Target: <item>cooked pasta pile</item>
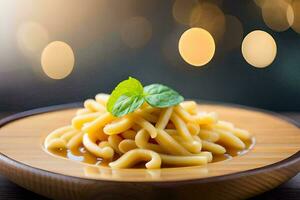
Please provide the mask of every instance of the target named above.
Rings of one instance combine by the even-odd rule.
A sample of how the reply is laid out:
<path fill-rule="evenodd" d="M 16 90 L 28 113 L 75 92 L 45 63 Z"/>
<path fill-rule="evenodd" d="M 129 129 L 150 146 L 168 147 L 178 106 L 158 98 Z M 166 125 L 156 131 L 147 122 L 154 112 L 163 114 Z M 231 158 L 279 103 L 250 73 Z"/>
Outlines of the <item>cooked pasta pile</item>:
<path fill-rule="evenodd" d="M 118 118 L 114 116 L 106 110 L 106 105 L 109 95 L 105 94 L 97 94 L 95 100 L 89 99 L 84 102 L 84 108 L 77 111 L 76 115 L 72 120 L 72 124 L 55 130 L 46 137 L 44 146 L 48 149 L 73 149 L 83 147 L 92 154 L 98 158 L 110 161 L 109 166 L 112 168 L 127 168 L 134 167 L 137 163 L 146 162 L 145 167 L 149 169 L 161 168 L 162 165 L 169 166 L 182 166 L 203 165 L 212 161 L 214 155 L 226 153 L 226 149 L 233 149 L 242 150 L 246 148 L 245 141 L 249 140 L 251 136 L 249 132 L 235 127 L 232 123 L 219 120 L 215 112 L 200 112 L 195 101 L 185 101 L 176 106 L 165 108 L 156 108 L 144 103 L 139 109 L 134 112 Z"/>

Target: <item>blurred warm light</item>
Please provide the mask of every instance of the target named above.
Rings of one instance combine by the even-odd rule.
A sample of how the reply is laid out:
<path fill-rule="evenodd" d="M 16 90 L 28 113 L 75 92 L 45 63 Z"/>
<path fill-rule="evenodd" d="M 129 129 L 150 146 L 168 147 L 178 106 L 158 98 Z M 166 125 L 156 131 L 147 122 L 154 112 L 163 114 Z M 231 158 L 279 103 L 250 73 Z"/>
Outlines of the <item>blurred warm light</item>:
<path fill-rule="evenodd" d="M 215 43 L 213 38 L 209 32 L 201 28 L 190 28 L 181 35 L 179 42 L 179 52 L 183 59 L 188 63 L 194 66 L 202 66 L 206 64 L 213 58 L 215 51 Z"/>
<path fill-rule="evenodd" d="M 294 19 L 292 27 L 292 29 L 298 33 L 300 33 L 300 1 L 293 1 L 291 5 L 292 5 L 292 7 L 294 14 Z"/>
<path fill-rule="evenodd" d="M 213 35 L 216 41 L 220 40 L 223 35 L 225 28 L 225 17 L 223 12 L 216 5 L 209 3 L 199 3 L 193 10 L 191 14 L 190 21 L 190 23 L 189 23 L 191 27 L 198 27 L 202 28 L 206 30 Z"/>
<path fill-rule="evenodd" d="M 242 42 L 243 36 L 243 27 L 241 22 L 237 17 L 229 15 L 225 15 L 225 20 L 226 24 L 225 29 L 224 36 L 222 40 L 222 44 L 220 46 L 227 50 L 230 50 L 240 46 Z"/>
<path fill-rule="evenodd" d="M 22 52 L 26 55 L 31 56 L 40 55 L 41 52 L 44 46 L 49 42 L 49 38 L 47 30 L 40 24 L 35 22 L 25 22 L 20 25 L 18 29 L 17 36 L 18 45 Z"/>
<path fill-rule="evenodd" d="M 260 7 L 261 7 L 265 4 L 266 0 L 254 0 L 255 4 Z"/>
<path fill-rule="evenodd" d="M 290 4 L 285 0 L 273 0 L 271 1 L 267 1 L 263 4 L 262 9 L 262 13 L 263 19 L 267 26 L 272 29 L 276 31 L 284 31 L 288 29 L 293 23 L 294 19 L 294 15 L 293 10 Z"/>
<path fill-rule="evenodd" d="M 190 17 L 191 14 L 193 9 L 197 4 L 197 1 L 193 0 L 176 0 L 173 5 L 172 11 L 174 19 L 178 22 L 185 25 L 189 25 Z"/>
<path fill-rule="evenodd" d="M 151 39 L 152 33 L 152 28 L 151 24 L 146 18 L 142 17 L 132 17 L 125 21 L 125 22 L 121 28 L 121 37 L 124 43 L 131 48 L 139 48 L 143 46 Z"/>
<path fill-rule="evenodd" d="M 264 31 L 258 30 L 257 30 L 250 32 L 244 39 L 242 45 L 242 53 L 246 61 L 251 65 L 258 68 L 263 68 L 268 66 L 274 61 L 277 51 L 277 47 L 275 41 L 271 35 Z"/>
<path fill-rule="evenodd" d="M 47 45 L 44 49 L 42 53 L 41 59 L 41 63 L 43 70 L 46 74 L 48 76 L 53 79 L 62 79 L 66 77 L 72 72 L 74 65 L 75 60 L 74 58 L 74 54 L 72 49 L 69 45 L 64 42 L 60 41 L 54 41 Z"/>

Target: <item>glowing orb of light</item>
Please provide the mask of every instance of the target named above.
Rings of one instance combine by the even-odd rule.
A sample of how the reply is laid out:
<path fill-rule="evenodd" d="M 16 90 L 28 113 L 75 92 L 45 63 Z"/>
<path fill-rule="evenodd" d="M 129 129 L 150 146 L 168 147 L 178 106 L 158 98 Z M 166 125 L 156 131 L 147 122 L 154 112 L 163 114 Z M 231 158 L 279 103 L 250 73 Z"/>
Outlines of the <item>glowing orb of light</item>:
<path fill-rule="evenodd" d="M 293 1 L 291 5 L 292 5 L 292 9 L 294 14 L 294 20 L 292 25 L 292 29 L 298 33 L 300 33 L 300 1 Z"/>
<path fill-rule="evenodd" d="M 294 19 L 294 13 L 291 5 L 285 0 L 276 0 L 274 1 L 266 1 L 262 7 L 262 13 L 263 19 L 266 25 L 272 29 L 276 31 L 284 31 L 288 29 L 293 23 Z"/>
<path fill-rule="evenodd" d="M 175 20 L 179 23 L 186 25 L 188 25 L 189 24 L 190 16 L 194 7 L 198 4 L 198 2 L 193 0 L 176 0 L 173 5 L 172 10 L 173 16 Z"/>
<path fill-rule="evenodd" d="M 271 35 L 264 31 L 259 30 L 255 30 L 255 31 L 250 32 L 244 39 L 242 43 L 242 48 L 241 48 L 243 56 L 248 63 L 253 66 L 259 68 L 263 68 L 269 66 L 274 60 L 276 56 L 277 50 L 276 42 L 275 41 Z"/>
<path fill-rule="evenodd" d="M 31 21 L 23 23 L 22 23 L 19 28 L 17 34 L 17 39 L 19 47 L 23 53 L 30 56 L 34 56 L 36 54 L 40 54 L 43 48 L 48 42 L 49 37 L 47 31 L 41 24 Z"/>
<path fill-rule="evenodd" d="M 44 48 L 44 49 L 42 53 L 41 60 L 41 62 L 42 68 L 46 75 L 53 79 L 62 79 L 66 77 L 72 72 L 74 65 L 75 61 L 74 54 L 72 49 L 69 45 L 64 42 L 60 41 L 55 41 L 50 43 Z"/>
<path fill-rule="evenodd" d="M 192 11 L 190 18 L 190 22 L 189 23 L 190 27 L 197 27 L 202 28 L 208 31 L 213 37 L 216 43 L 222 39 L 225 29 L 225 16 L 221 9 L 217 6 L 215 4 L 209 3 L 201 3 L 196 6 Z"/>
<path fill-rule="evenodd" d="M 181 36 L 179 40 L 179 46 L 178 44 L 180 54 L 185 61 L 190 64 L 197 67 L 202 66 L 208 63 L 213 58 L 215 51 L 215 43 L 213 38 L 209 32 L 204 29 L 200 28 L 191 28 L 187 30 L 186 30 Z"/>

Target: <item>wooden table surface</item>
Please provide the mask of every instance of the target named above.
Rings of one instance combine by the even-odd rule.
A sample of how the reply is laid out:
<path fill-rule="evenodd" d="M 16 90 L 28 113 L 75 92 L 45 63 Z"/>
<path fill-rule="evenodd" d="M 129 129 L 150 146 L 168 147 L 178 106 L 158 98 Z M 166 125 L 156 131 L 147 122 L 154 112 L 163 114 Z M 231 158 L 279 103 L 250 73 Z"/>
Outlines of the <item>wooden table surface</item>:
<path fill-rule="evenodd" d="M 252 200 L 258 200 L 262 199 L 267 200 L 300 200 L 300 172 L 299 174 L 287 182 L 276 188 L 272 190 L 253 198 L 250 199 Z M 0 175 L 0 200 L 22 200 L 26 199 L 35 200 L 46 200 L 47 198 L 41 196 L 22 188 L 11 182 L 7 179 L 4 177 Z M 300 113 L 284 113 L 282 114 L 296 121 L 300 124 Z M 8 115 L 8 113 L 0 113 L 0 118 L 4 117 Z"/>

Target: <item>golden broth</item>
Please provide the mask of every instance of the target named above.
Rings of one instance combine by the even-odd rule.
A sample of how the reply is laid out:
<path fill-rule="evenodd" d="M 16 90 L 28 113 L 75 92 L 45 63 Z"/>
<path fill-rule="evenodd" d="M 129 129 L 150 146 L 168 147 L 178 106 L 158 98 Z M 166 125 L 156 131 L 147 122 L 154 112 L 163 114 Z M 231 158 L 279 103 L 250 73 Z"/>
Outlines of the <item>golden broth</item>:
<path fill-rule="evenodd" d="M 103 160 L 102 158 L 98 158 L 92 154 L 83 147 L 79 147 L 78 149 L 55 149 L 57 150 L 46 149 L 46 151 L 54 155 L 65 158 L 75 161 L 81 162 L 94 165 L 108 166 L 109 160 Z M 253 147 L 255 143 L 255 139 L 253 137 L 252 139 L 248 141 L 244 141 L 245 145 L 246 143 L 246 148 L 243 150 L 229 149 L 228 148 L 226 153 L 225 154 L 217 155 L 213 155 L 213 161 L 211 162 L 219 162 L 225 160 L 232 159 L 233 157 L 242 155 L 246 153 Z M 135 167 L 138 168 L 143 168 L 144 166 L 145 165 L 139 164 Z M 161 166 L 164 167 L 173 167 L 175 166 L 163 165 Z M 115 160 L 120 156 L 115 156 L 113 160 Z"/>

